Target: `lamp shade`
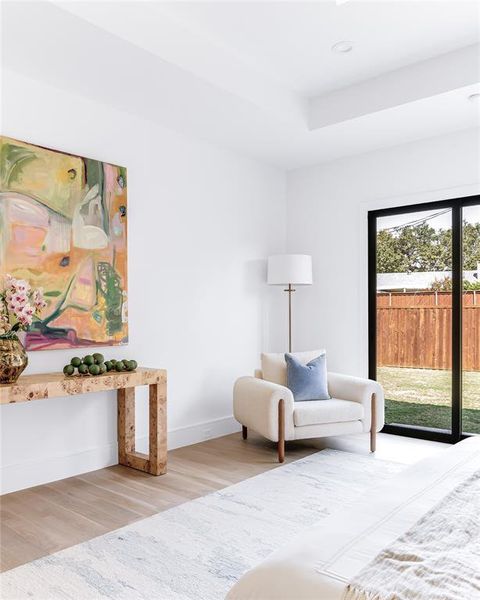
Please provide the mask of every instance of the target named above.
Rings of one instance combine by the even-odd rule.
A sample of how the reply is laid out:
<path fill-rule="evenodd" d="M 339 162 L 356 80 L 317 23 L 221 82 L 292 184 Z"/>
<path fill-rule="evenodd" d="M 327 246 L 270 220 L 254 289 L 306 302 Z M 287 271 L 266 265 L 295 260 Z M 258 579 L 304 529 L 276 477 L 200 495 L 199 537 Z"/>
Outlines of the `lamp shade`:
<path fill-rule="evenodd" d="M 301 285 L 312 285 L 312 258 L 310 255 L 294 254 L 285 254 L 283 255 L 275 255 L 268 257 L 268 271 L 267 282 L 271 285 L 286 285 L 290 284 Z"/>

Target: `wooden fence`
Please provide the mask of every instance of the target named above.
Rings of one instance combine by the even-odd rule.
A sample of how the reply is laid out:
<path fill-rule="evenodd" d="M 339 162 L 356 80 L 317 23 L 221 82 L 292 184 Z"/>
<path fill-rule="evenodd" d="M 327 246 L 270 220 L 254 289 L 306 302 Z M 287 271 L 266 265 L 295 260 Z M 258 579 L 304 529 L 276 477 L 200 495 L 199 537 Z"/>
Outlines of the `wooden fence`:
<path fill-rule="evenodd" d="M 450 369 L 452 363 L 451 340 L 451 294 L 446 292 L 404 293 L 382 293 L 377 294 L 377 366 L 391 366 L 438 369 Z M 480 371 L 480 292 L 465 292 L 463 308 L 463 370 Z"/>

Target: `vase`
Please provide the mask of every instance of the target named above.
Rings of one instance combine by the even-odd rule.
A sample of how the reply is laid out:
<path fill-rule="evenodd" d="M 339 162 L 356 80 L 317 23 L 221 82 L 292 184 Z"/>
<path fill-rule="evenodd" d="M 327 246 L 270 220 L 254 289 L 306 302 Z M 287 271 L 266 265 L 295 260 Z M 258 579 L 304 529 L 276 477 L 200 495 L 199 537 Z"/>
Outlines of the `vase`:
<path fill-rule="evenodd" d="M 0 336 L 0 384 L 8 384 L 15 383 L 28 364 L 28 356 L 22 344 L 16 335 L 10 335 L 4 336 Z"/>

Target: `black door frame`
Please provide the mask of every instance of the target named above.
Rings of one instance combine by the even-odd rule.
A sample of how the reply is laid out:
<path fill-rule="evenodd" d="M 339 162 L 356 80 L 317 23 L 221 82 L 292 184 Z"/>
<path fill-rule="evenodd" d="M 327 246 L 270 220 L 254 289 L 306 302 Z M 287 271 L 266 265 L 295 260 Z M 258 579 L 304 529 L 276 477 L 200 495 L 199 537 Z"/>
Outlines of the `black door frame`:
<path fill-rule="evenodd" d="M 396 425 L 386 424 L 382 431 L 388 433 L 443 442 L 455 443 L 468 436 L 462 432 L 462 308 L 463 286 L 463 261 L 462 257 L 463 247 L 463 207 L 473 205 L 480 204 L 480 195 L 474 195 L 465 197 L 374 210 L 368 211 L 368 316 L 369 338 L 368 342 L 369 364 L 369 375 L 370 379 L 376 379 L 377 337 L 377 286 L 376 249 L 377 218 L 414 212 L 451 208 L 452 212 L 452 408 L 451 431 L 404 425 Z"/>

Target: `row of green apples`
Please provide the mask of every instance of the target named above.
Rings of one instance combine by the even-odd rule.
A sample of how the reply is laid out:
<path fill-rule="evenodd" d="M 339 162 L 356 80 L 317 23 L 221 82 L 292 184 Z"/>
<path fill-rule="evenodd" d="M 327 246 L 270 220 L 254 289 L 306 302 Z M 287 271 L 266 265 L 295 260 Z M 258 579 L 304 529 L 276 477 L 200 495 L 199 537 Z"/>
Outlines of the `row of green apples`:
<path fill-rule="evenodd" d="M 126 371 L 134 371 L 137 367 L 137 362 L 134 360 L 125 359 L 121 360 L 111 359 L 106 361 L 103 355 L 99 353 L 95 353 L 92 355 L 87 355 L 83 358 L 75 357 L 72 358 L 69 364 L 65 365 L 62 372 L 67 376 L 74 376 L 77 370 L 79 375 L 98 375 L 103 374 L 109 371 L 115 371 L 119 372 Z"/>

